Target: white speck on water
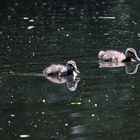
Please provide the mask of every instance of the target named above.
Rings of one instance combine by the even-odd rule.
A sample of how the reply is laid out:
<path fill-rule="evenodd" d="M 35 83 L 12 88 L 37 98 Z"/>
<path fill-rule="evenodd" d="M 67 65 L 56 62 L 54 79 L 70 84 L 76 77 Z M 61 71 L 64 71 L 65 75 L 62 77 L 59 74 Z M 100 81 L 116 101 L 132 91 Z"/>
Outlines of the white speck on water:
<path fill-rule="evenodd" d="M 91 102 L 91 100 L 88 100 L 88 102 Z"/>
<path fill-rule="evenodd" d="M 11 121 L 8 121 L 9 124 L 11 124 Z"/>
<path fill-rule="evenodd" d="M 109 35 L 109 33 L 104 33 L 104 37 L 105 36 Z"/>
<path fill-rule="evenodd" d="M 28 26 L 27 29 L 29 30 L 35 28 L 35 26 Z"/>
<path fill-rule="evenodd" d="M 68 126 L 67 122 L 65 125 L 66 126 Z"/>
<path fill-rule="evenodd" d="M 24 20 L 28 20 L 30 18 L 28 17 L 23 17 Z"/>
<path fill-rule="evenodd" d="M 40 113 L 43 115 L 46 113 L 44 112 Z"/>
<path fill-rule="evenodd" d="M 61 30 L 64 30 L 64 27 L 61 27 Z"/>
<path fill-rule="evenodd" d="M 116 19 L 116 17 L 108 17 L 104 16 L 106 17 L 100 16 L 97 18 L 102 19 Z"/>
<path fill-rule="evenodd" d="M 59 132 L 56 132 L 56 135 L 59 135 Z"/>
<path fill-rule="evenodd" d="M 106 98 L 108 98 L 108 95 L 105 95 Z"/>
<path fill-rule="evenodd" d="M 95 107 L 97 107 L 97 104 L 94 104 Z"/>
<path fill-rule="evenodd" d="M 74 7 L 70 7 L 69 10 L 75 10 L 75 8 Z"/>
<path fill-rule="evenodd" d="M 69 35 L 70 34 L 66 34 L 67 38 Z"/>
<path fill-rule="evenodd" d="M 59 31 L 60 31 L 60 28 L 56 29 Z"/>
<path fill-rule="evenodd" d="M 35 56 L 35 52 L 33 52 L 32 54 L 33 58 Z"/>
<path fill-rule="evenodd" d="M 44 99 L 41 101 L 44 103 L 47 101 Z"/>
<path fill-rule="evenodd" d="M 29 22 L 34 22 L 34 20 L 32 19 L 30 19 Z"/>
<path fill-rule="evenodd" d="M 134 100 L 134 98 L 131 99 Z"/>
<path fill-rule="evenodd" d="M 130 86 L 134 89 L 136 87 L 133 85 Z"/>
<path fill-rule="evenodd" d="M 10 115 L 11 117 L 15 117 L 15 115 L 13 114 Z"/>
<path fill-rule="evenodd" d="M 136 25 L 137 23 L 134 21 L 131 22 Z"/>
<path fill-rule="evenodd" d="M 30 137 L 30 135 L 24 134 L 23 135 L 19 135 L 20 138 L 26 138 Z"/>
<path fill-rule="evenodd" d="M 81 105 L 81 102 L 74 103 L 74 102 L 70 104 L 75 105 Z"/>
<path fill-rule="evenodd" d="M 44 1 L 43 5 L 45 6 L 46 4 Z"/>
<path fill-rule="evenodd" d="M 93 117 L 96 115 L 94 114 L 90 115 Z"/>
<path fill-rule="evenodd" d="M 89 36 L 91 36 L 91 33 L 88 33 Z"/>

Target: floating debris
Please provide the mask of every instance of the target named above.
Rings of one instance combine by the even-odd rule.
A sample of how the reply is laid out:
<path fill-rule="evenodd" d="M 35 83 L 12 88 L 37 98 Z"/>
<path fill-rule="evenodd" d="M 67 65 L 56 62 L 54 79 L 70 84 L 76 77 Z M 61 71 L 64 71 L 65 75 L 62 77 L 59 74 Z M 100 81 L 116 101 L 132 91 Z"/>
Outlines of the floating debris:
<path fill-rule="evenodd" d="M 96 115 L 94 114 L 90 115 L 93 117 Z"/>
<path fill-rule="evenodd" d="M 106 17 L 100 16 L 97 18 L 102 19 L 116 19 L 116 17 Z"/>
<path fill-rule="evenodd" d="M 108 33 L 104 33 L 104 36 L 108 36 L 110 34 Z"/>
<path fill-rule="evenodd" d="M 20 138 L 27 138 L 31 136 L 29 135 L 23 134 L 25 135 L 19 135 Z"/>
<path fill-rule="evenodd" d="M 34 20 L 32 19 L 30 19 L 29 22 L 34 22 Z"/>
<path fill-rule="evenodd" d="M 33 52 L 32 54 L 33 58 L 35 56 L 35 52 Z"/>
<path fill-rule="evenodd" d="M 67 38 L 69 35 L 70 34 L 66 34 Z"/>
<path fill-rule="evenodd" d="M 44 99 L 41 101 L 44 103 L 47 101 Z"/>
<path fill-rule="evenodd" d="M 97 104 L 94 104 L 95 107 L 97 107 Z"/>
<path fill-rule="evenodd" d="M 28 30 L 35 28 L 35 26 L 28 26 L 27 29 L 30 29 Z"/>
<path fill-rule="evenodd" d="M 80 105 L 81 105 L 81 102 L 76 102 L 78 103 L 70 103 L 73 105 L 77 105 L 75 104 Z"/>
<path fill-rule="evenodd" d="M 65 125 L 66 126 L 68 126 L 67 122 Z"/>
<path fill-rule="evenodd" d="M 30 18 L 28 17 L 23 17 L 24 20 L 28 20 Z"/>
<path fill-rule="evenodd" d="M 15 115 L 13 114 L 10 115 L 11 117 L 15 117 Z"/>

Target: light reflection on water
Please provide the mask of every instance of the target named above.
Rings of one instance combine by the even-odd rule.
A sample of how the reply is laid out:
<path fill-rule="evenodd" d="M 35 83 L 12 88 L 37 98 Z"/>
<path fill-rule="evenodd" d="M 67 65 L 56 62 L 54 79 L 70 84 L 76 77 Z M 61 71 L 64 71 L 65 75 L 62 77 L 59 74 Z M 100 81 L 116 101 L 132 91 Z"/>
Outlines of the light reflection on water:
<path fill-rule="evenodd" d="M 0 126 L 1 138 L 6 139 L 23 139 L 23 137 L 34 139 L 97 139 L 139 139 L 140 110 L 139 93 L 140 89 L 139 84 L 139 64 L 124 64 L 119 67 L 115 65 L 113 69 L 111 64 L 100 63 L 97 57 L 99 50 L 104 49 L 115 49 L 124 50 L 128 47 L 133 46 L 138 50 L 139 46 L 139 26 L 138 22 L 139 16 L 139 7 L 133 2 L 116 1 L 112 2 L 80 1 L 71 2 L 67 1 L 55 2 L 49 1 L 45 2 L 33 1 L 27 1 L 11 3 L 10 1 L 7 3 L 2 2 L 1 6 L 0 41 L 1 39 L 0 56 L 0 120 L 1 118 Z M 55 79 L 48 79 L 42 76 L 42 71 L 49 65 L 53 63 L 64 63 L 70 59 L 76 60 L 81 73 L 79 76 L 80 81 L 76 83 L 68 79 L 60 79 L 65 81 L 61 84 Z M 71 87 L 71 83 L 77 87 L 72 91 L 67 87 Z"/>

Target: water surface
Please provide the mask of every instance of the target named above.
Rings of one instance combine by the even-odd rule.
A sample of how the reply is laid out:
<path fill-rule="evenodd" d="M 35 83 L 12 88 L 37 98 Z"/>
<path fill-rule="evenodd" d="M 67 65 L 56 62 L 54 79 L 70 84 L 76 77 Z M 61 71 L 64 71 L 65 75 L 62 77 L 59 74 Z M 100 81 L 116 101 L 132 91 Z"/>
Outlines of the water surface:
<path fill-rule="evenodd" d="M 124 51 L 128 47 L 134 47 L 140 56 L 139 45 L 140 29 L 139 25 L 140 19 L 139 1 L 122 0 L 108 1 L 98 1 L 94 0 L 88 1 L 83 0 L 81 1 L 38 1 L 34 0 L 28 1 L 15 1 L 8 1 L 1 2 L 0 6 L 1 10 L 0 15 L 1 20 L 0 27 L 0 120 L 0 135 L 2 139 L 60 139 L 81 140 L 104 139 L 120 139 L 140 139 L 139 130 L 140 132 L 140 97 L 139 93 L 140 89 L 139 84 L 140 73 L 139 69 L 134 73 L 136 65 L 127 64 L 121 67 L 106 68 L 100 66 L 97 55 L 101 49 L 114 49 Z M 72 91 L 69 88 L 69 82 L 65 82 L 61 84 L 53 83 L 41 75 L 43 70 L 52 63 L 60 63 L 64 64 L 69 60 L 75 60 L 81 73 L 77 76 L 80 80 L 77 84 L 76 89 Z"/>

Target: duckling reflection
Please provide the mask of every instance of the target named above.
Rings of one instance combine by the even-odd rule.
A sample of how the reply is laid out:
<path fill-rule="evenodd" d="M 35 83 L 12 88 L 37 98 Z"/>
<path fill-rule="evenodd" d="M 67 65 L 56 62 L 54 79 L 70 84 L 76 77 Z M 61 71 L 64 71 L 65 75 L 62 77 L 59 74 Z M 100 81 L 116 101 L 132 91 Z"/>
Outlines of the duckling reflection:
<path fill-rule="evenodd" d="M 67 77 L 53 76 L 45 76 L 47 79 L 53 83 L 60 84 L 66 84 L 67 88 L 71 91 L 75 91 L 77 88 L 78 84 L 80 80 L 80 78 L 76 78 L 75 76 L 75 78 L 71 77 Z"/>
<path fill-rule="evenodd" d="M 114 62 L 114 63 L 127 62 L 136 61 L 140 61 L 140 59 L 137 54 L 136 50 L 133 48 L 127 48 L 125 52 L 126 53 L 124 53 L 117 51 L 113 50 L 109 50 L 103 51 L 103 50 L 98 53 L 98 58 L 103 61 Z"/>
<path fill-rule="evenodd" d="M 113 62 L 100 61 L 99 63 L 99 67 L 102 68 L 110 68 L 121 67 L 125 66 L 125 63 L 119 62 L 121 63 L 111 63 Z"/>
<path fill-rule="evenodd" d="M 132 74 L 136 74 L 138 71 L 138 70 L 140 63 L 134 63 L 136 64 L 126 65 L 125 68 L 126 73 L 132 75 Z"/>
<path fill-rule="evenodd" d="M 114 68 L 121 67 L 125 67 L 125 70 L 127 74 L 136 74 L 138 70 L 140 63 L 118 63 L 104 62 L 99 62 L 99 67 L 102 68 Z"/>

